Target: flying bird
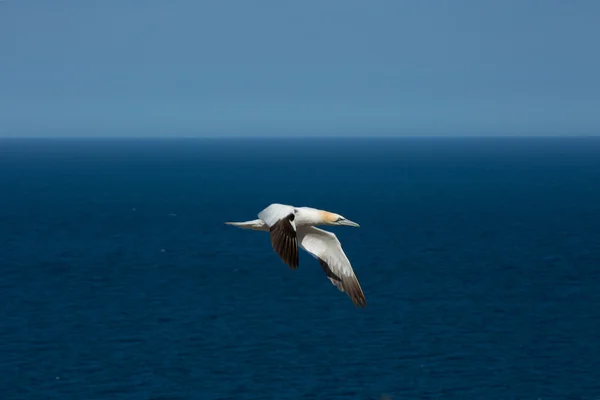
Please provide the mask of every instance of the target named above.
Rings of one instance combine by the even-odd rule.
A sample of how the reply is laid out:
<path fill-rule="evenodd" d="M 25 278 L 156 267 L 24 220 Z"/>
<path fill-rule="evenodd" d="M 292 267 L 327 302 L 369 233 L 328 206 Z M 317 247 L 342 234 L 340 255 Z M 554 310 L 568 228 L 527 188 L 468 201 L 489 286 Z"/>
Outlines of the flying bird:
<path fill-rule="evenodd" d="M 360 227 L 357 223 L 353 222 L 338 214 L 309 207 L 297 207 L 275 203 L 270 205 L 258 213 L 258 219 L 242 222 L 226 222 L 226 224 L 245 229 L 270 232 L 271 246 L 287 266 L 294 270 L 299 267 L 299 246 L 318 260 L 324 272 L 333 285 L 349 296 L 355 306 L 364 308 L 366 304 L 366 299 L 355 273 L 335 234 L 316 227 L 320 225 Z"/>

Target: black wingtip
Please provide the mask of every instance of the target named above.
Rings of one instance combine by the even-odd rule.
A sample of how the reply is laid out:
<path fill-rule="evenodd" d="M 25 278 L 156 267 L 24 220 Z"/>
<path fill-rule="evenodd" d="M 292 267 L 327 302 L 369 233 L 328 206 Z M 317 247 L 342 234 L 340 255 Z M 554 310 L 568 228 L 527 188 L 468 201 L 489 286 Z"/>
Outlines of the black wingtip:
<path fill-rule="evenodd" d="M 287 265 L 292 269 L 297 269 L 299 265 L 299 257 L 297 233 L 291 222 L 294 218 L 294 214 L 291 214 L 286 217 L 281 219 L 270 228 L 271 243 L 274 250 L 286 265 Z"/>

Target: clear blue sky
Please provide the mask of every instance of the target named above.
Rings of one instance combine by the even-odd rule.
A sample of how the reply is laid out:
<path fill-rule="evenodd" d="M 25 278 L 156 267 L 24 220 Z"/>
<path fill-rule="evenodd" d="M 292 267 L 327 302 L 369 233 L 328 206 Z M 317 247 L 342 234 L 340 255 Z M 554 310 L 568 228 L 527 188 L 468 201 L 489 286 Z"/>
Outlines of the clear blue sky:
<path fill-rule="evenodd" d="M 310 134 L 487 135 L 600 134 L 600 1 L 528 0 L 377 1 L 339 0 L 268 1 L 116 0 L 95 1 L 69 0 L 0 0 L 0 136 L 82 136 Z"/>

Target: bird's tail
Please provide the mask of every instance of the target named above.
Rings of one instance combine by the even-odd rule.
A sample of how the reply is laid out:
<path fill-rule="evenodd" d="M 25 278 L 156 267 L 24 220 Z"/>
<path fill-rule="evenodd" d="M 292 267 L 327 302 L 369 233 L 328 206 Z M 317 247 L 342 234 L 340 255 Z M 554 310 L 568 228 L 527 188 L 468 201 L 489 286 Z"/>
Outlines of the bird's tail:
<path fill-rule="evenodd" d="M 225 224 L 238 227 L 243 229 L 262 230 L 269 230 L 268 226 L 262 220 L 258 219 L 255 220 L 242 222 L 225 222 Z"/>

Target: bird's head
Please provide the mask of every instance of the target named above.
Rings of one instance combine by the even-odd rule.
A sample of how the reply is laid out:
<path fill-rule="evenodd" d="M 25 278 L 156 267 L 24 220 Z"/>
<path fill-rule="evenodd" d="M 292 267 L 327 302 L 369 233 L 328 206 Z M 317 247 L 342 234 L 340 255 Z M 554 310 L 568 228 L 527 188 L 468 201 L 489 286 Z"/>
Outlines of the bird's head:
<path fill-rule="evenodd" d="M 360 227 L 359 224 L 347 219 L 341 215 L 334 213 L 324 211 L 323 214 L 323 220 L 324 224 L 328 225 L 339 226 L 343 226 Z"/>

